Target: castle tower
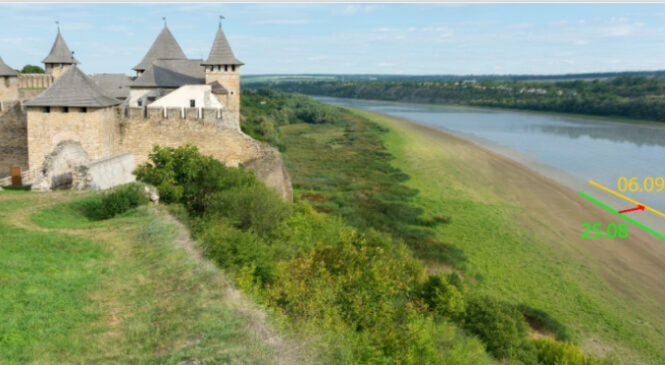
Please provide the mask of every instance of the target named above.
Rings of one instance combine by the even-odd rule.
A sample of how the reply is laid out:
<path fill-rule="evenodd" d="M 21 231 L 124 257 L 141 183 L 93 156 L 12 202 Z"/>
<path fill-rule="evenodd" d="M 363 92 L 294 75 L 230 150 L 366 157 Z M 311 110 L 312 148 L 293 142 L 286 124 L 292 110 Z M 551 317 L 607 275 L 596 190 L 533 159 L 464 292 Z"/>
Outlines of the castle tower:
<path fill-rule="evenodd" d="M 240 100 L 240 79 L 239 68 L 245 64 L 236 59 L 224 34 L 220 21 L 218 30 L 210 53 L 207 60 L 200 64 L 205 67 L 206 84 L 212 84 L 212 86 L 220 91 L 214 93 L 223 104 L 226 109 L 234 115 L 235 120 L 239 120 Z"/>
<path fill-rule="evenodd" d="M 133 68 L 136 72 L 138 77 L 149 68 L 155 60 L 186 60 L 187 58 L 176 40 L 166 25 L 164 23 L 164 27 L 140 63 Z"/>
<path fill-rule="evenodd" d="M 54 80 L 59 77 L 72 66 L 79 63 L 73 56 L 73 54 L 69 49 L 64 40 L 61 34 L 59 26 L 56 38 L 49 55 L 41 62 L 45 64 L 46 73 L 53 76 Z"/>

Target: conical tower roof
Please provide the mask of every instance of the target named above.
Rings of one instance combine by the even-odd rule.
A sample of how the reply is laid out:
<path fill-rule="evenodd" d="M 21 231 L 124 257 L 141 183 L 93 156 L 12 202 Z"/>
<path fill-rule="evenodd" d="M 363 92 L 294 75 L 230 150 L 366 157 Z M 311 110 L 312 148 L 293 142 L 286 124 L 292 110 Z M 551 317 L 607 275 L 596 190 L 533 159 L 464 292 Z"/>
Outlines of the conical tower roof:
<path fill-rule="evenodd" d="M 62 36 L 59 27 L 58 32 L 55 41 L 49 54 L 42 62 L 43 63 L 47 64 L 51 63 L 74 64 L 80 63 L 73 56 Z"/>
<path fill-rule="evenodd" d="M 11 68 L 6 64 L 4 62 L 0 56 L 0 76 L 18 76 L 18 74 L 15 70 Z"/>
<path fill-rule="evenodd" d="M 65 72 L 48 88 L 36 97 L 23 104 L 27 106 L 47 106 L 70 107 L 106 107 L 120 104 L 120 101 L 108 95 L 91 79 L 86 75 L 75 65 L 74 65 Z"/>
<path fill-rule="evenodd" d="M 153 62 L 158 59 L 173 60 L 178 60 L 187 59 L 184 53 L 167 26 L 165 25 L 164 27 L 141 62 L 133 68 L 133 70 L 142 71 L 148 69 Z"/>
<path fill-rule="evenodd" d="M 223 31 L 220 23 L 212 48 L 207 60 L 202 63 L 203 66 L 210 65 L 243 65 L 245 64 L 236 59 L 230 46 Z"/>

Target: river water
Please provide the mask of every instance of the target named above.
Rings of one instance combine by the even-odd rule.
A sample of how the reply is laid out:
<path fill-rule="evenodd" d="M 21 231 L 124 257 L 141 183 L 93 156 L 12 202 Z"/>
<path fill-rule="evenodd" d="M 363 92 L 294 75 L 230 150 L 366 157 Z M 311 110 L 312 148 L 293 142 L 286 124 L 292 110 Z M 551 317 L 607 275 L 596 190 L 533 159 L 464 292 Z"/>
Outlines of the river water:
<path fill-rule="evenodd" d="M 587 180 L 594 180 L 617 191 L 617 179 L 622 176 L 630 177 L 637 176 L 639 181 L 648 176 L 665 176 L 665 124 L 624 122 L 607 118 L 590 118 L 456 106 L 418 104 L 323 97 L 315 98 L 326 103 L 381 113 L 413 121 L 451 133 L 511 158 L 544 175 L 577 191 L 583 191 L 592 196 L 601 198 L 616 209 L 631 208 L 631 203 L 609 198 L 607 194 L 589 185 Z M 625 192 L 628 196 L 661 211 L 665 211 L 665 190 L 661 192 Z M 665 218 L 647 220 L 659 226 L 651 228 L 665 231 Z"/>

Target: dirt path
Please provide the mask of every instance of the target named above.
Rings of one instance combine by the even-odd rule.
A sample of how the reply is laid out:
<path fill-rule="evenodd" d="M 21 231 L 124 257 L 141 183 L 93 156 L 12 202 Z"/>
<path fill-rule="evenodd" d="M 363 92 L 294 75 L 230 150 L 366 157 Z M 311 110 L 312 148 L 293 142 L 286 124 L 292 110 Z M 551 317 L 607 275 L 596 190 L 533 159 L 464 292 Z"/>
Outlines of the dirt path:
<path fill-rule="evenodd" d="M 290 339 L 281 334 L 271 325 L 266 312 L 250 300 L 232 284 L 213 262 L 205 258 L 199 249 L 200 245 L 192 239 L 189 230 L 163 207 L 154 206 L 150 208 L 154 213 L 175 227 L 175 237 L 172 244 L 176 249 L 185 251 L 190 259 L 196 262 L 199 269 L 209 273 L 217 285 L 210 286 L 223 291 L 217 299 L 240 314 L 243 319 L 243 327 L 261 342 L 267 345 L 275 355 L 275 364 L 292 364 L 309 362 L 302 359 L 309 356 L 302 348 L 305 343 Z M 27 207 L 13 210 L 2 217 L 3 223 L 29 231 L 56 232 L 93 239 L 113 252 L 108 262 L 109 270 L 113 271 L 119 260 L 131 260 L 132 233 L 117 234 L 129 228 L 110 229 L 104 226 L 78 229 L 48 228 L 40 226 L 30 219 L 33 214 L 45 208 L 74 199 L 78 194 L 67 192 L 54 192 L 52 193 L 18 194 L 0 194 L 0 203 L 19 200 L 28 202 Z M 100 342 L 100 347 L 104 349 L 104 344 L 123 335 L 119 329 L 123 321 L 128 317 L 131 310 L 125 307 L 114 294 L 128 290 L 126 281 L 114 283 L 105 282 L 99 290 L 89 294 L 91 298 L 103 304 L 107 312 L 93 326 L 106 329 L 97 338 L 89 340 Z M 109 353 L 100 355 L 101 359 L 112 358 L 122 358 L 123 354 Z"/>

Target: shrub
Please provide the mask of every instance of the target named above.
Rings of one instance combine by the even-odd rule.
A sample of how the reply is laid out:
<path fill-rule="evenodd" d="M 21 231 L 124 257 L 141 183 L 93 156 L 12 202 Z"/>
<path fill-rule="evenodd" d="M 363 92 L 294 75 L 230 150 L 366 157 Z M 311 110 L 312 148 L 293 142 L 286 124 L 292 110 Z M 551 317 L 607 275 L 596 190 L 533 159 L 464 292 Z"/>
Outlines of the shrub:
<path fill-rule="evenodd" d="M 210 206 L 207 213 L 226 217 L 229 223 L 235 227 L 244 230 L 251 230 L 260 235 L 266 234 L 276 225 L 290 215 L 290 207 L 278 196 L 276 192 L 262 185 L 255 185 L 248 187 L 235 187 L 221 192 L 213 196 L 213 201 Z"/>
<path fill-rule="evenodd" d="M 438 314 L 451 319 L 457 319 L 464 313 L 465 305 L 464 298 L 458 289 L 447 281 L 439 276 L 429 276 L 428 280 L 423 286 L 423 298 L 432 310 Z"/>
<path fill-rule="evenodd" d="M 570 342 L 560 342 L 547 338 L 543 338 L 534 341 L 537 352 L 539 362 L 545 365 L 600 365 L 602 362 L 589 355 L 585 355 L 580 349 Z"/>
<path fill-rule="evenodd" d="M 464 328 L 477 335 L 485 342 L 488 352 L 500 359 L 517 355 L 520 348 L 526 340 L 527 334 L 527 325 L 522 315 L 516 307 L 507 303 L 488 296 L 481 296 L 472 298 L 468 301 L 465 319 L 463 324 Z"/>
<path fill-rule="evenodd" d="M 226 268 L 234 269 L 239 272 L 244 268 L 252 268 L 252 275 L 254 282 L 262 285 L 271 282 L 273 277 L 274 267 L 271 251 L 269 246 L 256 235 L 250 232 L 244 232 L 223 223 L 217 223 L 212 221 L 207 223 L 198 237 L 204 242 L 205 252 L 207 257 L 214 260 Z"/>
<path fill-rule="evenodd" d="M 153 185 L 158 188 L 161 200 L 166 203 L 181 203 L 186 206 L 189 211 L 195 215 L 202 216 L 213 200 L 213 195 L 223 190 L 243 186 L 252 186 L 258 183 L 253 173 L 240 168 L 228 167 L 211 157 L 200 154 L 196 146 L 187 145 L 175 148 L 155 146 L 149 156 L 149 161 L 136 169 L 135 174 L 139 180 Z"/>
<path fill-rule="evenodd" d="M 108 219 L 125 212 L 140 205 L 148 203 L 148 199 L 145 195 L 144 189 L 141 184 L 133 183 L 123 185 L 108 192 L 102 197 L 99 212 L 99 217 L 102 219 Z"/>

